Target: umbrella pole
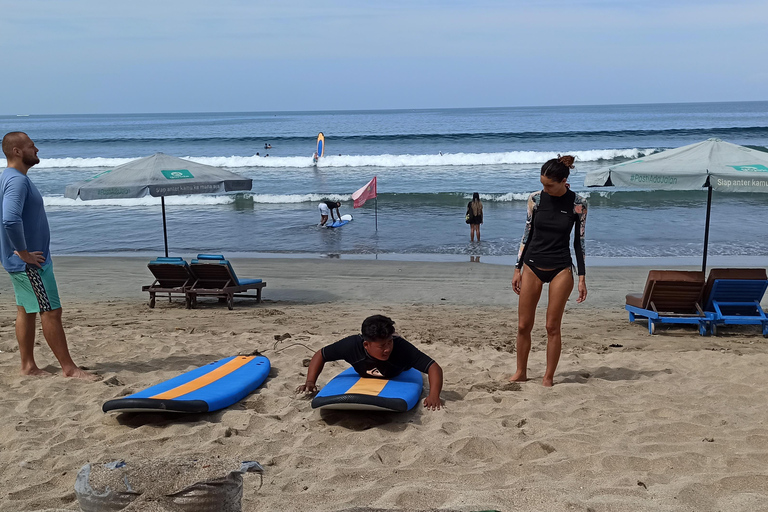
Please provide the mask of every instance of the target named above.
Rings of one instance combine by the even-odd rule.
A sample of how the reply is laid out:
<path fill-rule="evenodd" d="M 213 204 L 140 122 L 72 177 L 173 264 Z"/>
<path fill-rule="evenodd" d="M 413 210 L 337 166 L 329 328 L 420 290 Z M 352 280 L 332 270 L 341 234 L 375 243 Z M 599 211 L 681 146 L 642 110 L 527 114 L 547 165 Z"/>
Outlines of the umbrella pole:
<path fill-rule="evenodd" d="M 707 205 L 705 227 L 702 268 L 702 272 L 706 272 L 708 242 L 710 226 L 711 207 L 712 197 L 712 189 L 711 185 L 708 185 L 708 192 Z"/>
<path fill-rule="evenodd" d="M 165 204 L 164 200 L 164 196 L 161 196 L 162 213 L 163 221 L 164 244 L 165 250 L 165 257 L 168 257 L 168 243 L 167 236 L 166 215 Z"/>

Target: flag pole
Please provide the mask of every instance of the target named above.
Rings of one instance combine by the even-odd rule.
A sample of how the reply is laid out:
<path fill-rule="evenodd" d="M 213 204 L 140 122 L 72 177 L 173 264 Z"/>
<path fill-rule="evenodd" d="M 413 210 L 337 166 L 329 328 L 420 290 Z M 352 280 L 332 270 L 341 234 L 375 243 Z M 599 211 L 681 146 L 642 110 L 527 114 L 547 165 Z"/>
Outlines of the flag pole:
<path fill-rule="evenodd" d="M 377 196 L 375 199 L 375 228 L 376 232 L 378 230 L 377 213 Z"/>

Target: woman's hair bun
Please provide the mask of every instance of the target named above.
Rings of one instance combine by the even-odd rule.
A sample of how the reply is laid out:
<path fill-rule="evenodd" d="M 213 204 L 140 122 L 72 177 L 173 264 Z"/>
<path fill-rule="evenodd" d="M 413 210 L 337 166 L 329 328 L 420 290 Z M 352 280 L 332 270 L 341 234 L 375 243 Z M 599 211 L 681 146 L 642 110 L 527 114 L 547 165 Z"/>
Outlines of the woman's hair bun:
<path fill-rule="evenodd" d="M 565 165 L 570 169 L 574 169 L 574 163 L 575 159 L 573 156 L 569 155 L 562 155 L 562 156 L 558 154 L 558 161 Z"/>

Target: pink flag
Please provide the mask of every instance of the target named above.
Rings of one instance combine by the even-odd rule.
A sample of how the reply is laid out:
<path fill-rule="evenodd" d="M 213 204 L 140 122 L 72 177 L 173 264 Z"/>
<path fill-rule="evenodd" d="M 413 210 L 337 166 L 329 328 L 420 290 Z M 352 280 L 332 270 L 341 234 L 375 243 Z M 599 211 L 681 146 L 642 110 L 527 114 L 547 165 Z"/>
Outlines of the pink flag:
<path fill-rule="evenodd" d="M 354 201 L 354 208 L 362 207 L 367 200 L 373 198 L 377 197 L 377 179 L 375 176 L 371 181 L 351 195 Z"/>

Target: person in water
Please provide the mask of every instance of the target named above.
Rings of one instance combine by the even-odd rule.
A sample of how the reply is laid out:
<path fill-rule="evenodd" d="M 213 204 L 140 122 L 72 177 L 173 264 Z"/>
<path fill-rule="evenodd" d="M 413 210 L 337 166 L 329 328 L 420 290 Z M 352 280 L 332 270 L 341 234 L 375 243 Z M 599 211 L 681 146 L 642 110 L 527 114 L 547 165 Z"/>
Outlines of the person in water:
<path fill-rule="evenodd" d="M 346 360 L 361 377 L 392 379 L 410 368 L 414 368 L 428 375 L 429 392 L 423 403 L 424 407 L 431 410 L 439 410 L 441 406 L 440 395 L 443 383 L 443 373 L 441 367 L 432 359 L 401 337 L 396 334 L 393 320 L 383 315 L 373 315 L 363 321 L 360 334 L 349 336 L 340 340 L 317 351 L 310 361 L 305 383 L 297 387 L 296 393 L 314 393 L 318 391 L 317 380 L 327 361 Z"/>
<path fill-rule="evenodd" d="M 480 226 L 483 222 L 483 205 L 478 194 L 480 193 L 474 192 L 472 201 L 468 203 L 466 217 L 466 223 L 470 225 L 470 238 L 473 243 L 475 239 L 475 234 L 477 237 L 477 241 L 480 242 Z"/>
<path fill-rule="evenodd" d="M 340 205 L 341 207 L 341 202 L 337 201 L 336 202 L 330 201 L 322 201 L 318 207 L 321 215 L 321 219 L 320 226 L 325 226 L 328 220 L 329 214 L 333 224 L 336 220 L 333 213 L 333 209 L 336 209 L 336 213 L 340 221 L 341 217 L 339 210 Z"/>
<path fill-rule="evenodd" d="M 512 282 L 513 291 L 519 295 L 518 316 L 518 327 L 516 343 L 517 363 L 515 373 L 509 381 L 527 381 L 527 365 L 531 344 L 531 332 L 534 324 L 536 309 L 544 284 L 549 282 L 549 297 L 546 316 L 547 345 L 546 352 L 546 367 L 543 379 L 543 386 L 552 386 L 561 351 L 561 323 L 566 303 L 573 288 L 573 265 L 569 248 L 570 234 L 574 230 L 574 246 L 578 275 L 578 304 L 587 298 L 587 288 L 585 279 L 584 242 L 587 207 L 586 200 L 569 189 L 567 181 L 575 159 L 570 155 L 559 156 L 542 165 L 540 179 L 543 189 L 530 195 L 527 208 L 527 219 Z"/>

